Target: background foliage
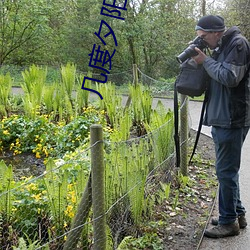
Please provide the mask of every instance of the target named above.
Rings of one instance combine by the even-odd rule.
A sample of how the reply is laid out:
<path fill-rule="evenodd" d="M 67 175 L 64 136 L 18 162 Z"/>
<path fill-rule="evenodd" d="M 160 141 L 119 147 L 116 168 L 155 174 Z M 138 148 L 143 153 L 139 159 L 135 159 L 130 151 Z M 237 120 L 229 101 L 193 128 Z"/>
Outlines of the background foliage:
<path fill-rule="evenodd" d="M 234 1 L 230 0 L 219 1 L 209 0 L 190 0 L 186 1 L 176 0 L 127 0 L 127 11 L 121 12 L 125 20 L 121 20 L 100 15 L 100 11 L 103 3 L 99 0 L 35 0 L 31 1 L 23 0 L 14 1 L 1 1 L 0 6 L 0 65 L 14 64 L 20 66 L 25 66 L 33 64 L 48 65 L 60 65 L 69 62 L 76 64 L 79 70 L 86 72 L 92 69 L 88 66 L 90 53 L 94 43 L 98 43 L 98 38 L 93 34 L 99 30 L 100 20 L 106 20 L 112 28 L 116 36 L 118 43 L 117 51 L 112 59 L 112 74 L 131 69 L 131 64 L 136 64 L 146 74 L 157 79 L 161 77 L 166 79 L 175 76 L 178 70 L 178 64 L 175 59 L 176 55 L 180 53 L 195 36 L 194 25 L 199 17 L 206 14 L 219 14 L 224 17 L 227 26 L 238 25 L 246 36 L 250 38 L 249 23 L 249 2 L 245 0 Z M 124 79 L 114 77 L 115 84 L 120 84 Z M 111 45 L 107 43 L 106 50 L 114 50 Z"/>

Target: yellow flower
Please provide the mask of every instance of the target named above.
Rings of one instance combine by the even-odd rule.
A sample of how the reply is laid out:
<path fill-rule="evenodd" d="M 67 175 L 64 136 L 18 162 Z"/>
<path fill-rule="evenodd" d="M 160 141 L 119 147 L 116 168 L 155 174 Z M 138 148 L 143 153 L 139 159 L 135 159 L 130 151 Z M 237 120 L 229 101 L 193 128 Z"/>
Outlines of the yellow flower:
<path fill-rule="evenodd" d="M 8 130 L 4 130 L 3 133 L 5 135 L 9 135 L 10 134 Z"/>
<path fill-rule="evenodd" d="M 41 158 L 40 153 L 38 152 L 36 152 L 36 158 Z"/>
<path fill-rule="evenodd" d="M 48 157 L 48 152 L 46 147 L 43 147 L 43 150 L 42 150 L 46 157 Z"/>
<path fill-rule="evenodd" d="M 12 213 L 13 212 L 17 211 L 17 208 L 13 207 L 12 209 Z"/>
<path fill-rule="evenodd" d="M 41 199 L 41 193 L 38 194 L 34 195 L 31 196 L 37 201 L 40 201 Z"/>
<path fill-rule="evenodd" d="M 13 155 L 17 155 L 22 153 L 22 151 L 20 151 L 16 149 L 16 151 L 15 149 Z"/>
<path fill-rule="evenodd" d="M 29 191 L 33 191 L 37 190 L 37 185 L 33 183 L 30 183 L 30 184 L 26 186 L 26 189 Z"/>
<path fill-rule="evenodd" d="M 76 196 L 74 195 L 72 195 L 71 200 L 72 203 L 76 203 Z"/>
<path fill-rule="evenodd" d="M 65 215 L 70 216 L 68 217 L 72 218 L 74 217 L 73 206 L 72 205 L 68 205 L 66 209 L 66 211 L 64 211 Z"/>
<path fill-rule="evenodd" d="M 100 113 L 101 115 L 105 115 L 106 111 L 105 113 L 105 110 L 101 110 Z"/>
<path fill-rule="evenodd" d="M 12 150 L 15 145 L 16 144 L 12 143 L 10 145 L 10 150 Z"/>

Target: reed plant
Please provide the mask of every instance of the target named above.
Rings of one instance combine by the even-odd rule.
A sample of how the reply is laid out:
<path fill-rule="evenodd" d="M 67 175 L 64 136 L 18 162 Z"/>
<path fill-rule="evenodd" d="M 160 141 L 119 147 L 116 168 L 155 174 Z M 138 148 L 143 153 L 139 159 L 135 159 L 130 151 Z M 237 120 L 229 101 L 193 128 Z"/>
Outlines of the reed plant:
<path fill-rule="evenodd" d="M 116 125 L 120 124 L 119 120 L 122 114 L 123 109 L 122 104 L 122 100 L 121 96 L 117 94 L 115 85 L 110 82 L 106 83 L 108 84 L 97 84 L 97 91 L 103 96 L 103 100 L 99 100 L 99 103 L 100 109 L 105 111 L 107 115 L 107 121 L 111 127 L 113 129 Z M 110 101 L 111 99 L 112 97 L 112 101 Z"/>
<path fill-rule="evenodd" d="M 89 98 L 90 92 L 82 89 L 82 84 L 84 77 L 85 76 L 81 75 L 76 78 L 77 85 L 76 88 L 75 108 L 75 112 L 78 114 L 81 114 L 84 108 L 87 108 L 89 104 Z M 86 80 L 85 85 L 86 88 L 90 89 L 91 87 L 91 80 Z M 93 76 L 91 75 L 93 74 L 89 73 L 86 75 L 90 78 Z"/>
<path fill-rule="evenodd" d="M 151 120 L 150 124 L 145 122 L 145 126 L 148 133 L 150 133 L 150 137 L 152 141 L 152 144 L 156 163 L 160 163 L 167 159 L 171 154 L 173 151 L 174 146 L 173 135 L 174 125 L 173 112 L 169 110 L 166 110 L 164 106 L 160 100 L 157 105 L 155 110 L 152 111 L 151 116 Z"/>
<path fill-rule="evenodd" d="M 7 166 L 4 162 L 3 160 L 1 161 L 0 162 L 0 214 L 5 216 L 5 222 L 9 223 L 12 213 L 13 201 L 14 197 L 11 191 L 12 187 L 13 189 L 14 183 L 13 170 L 11 165 Z"/>
<path fill-rule="evenodd" d="M 23 83 L 21 83 L 21 86 L 24 92 L 23 103 L 24 101 L 24 110 L 27 115 L 33 117 L 35 116 L 38 111 L 39 114 L 41 104 L 42 102 L 43 92 L 46 81 L 47 72 L 47 68 L 42 68 L 35 65 L 31 65 L 29 69 L 22 72 L 23 79 Z"/>
<path fill-rule="evenodd" d="M 68 97 L 71 103 L 72 104 L 73 104 L 72 95 L 73 90 L 74 90 L 76 78 L 76 65 L 69 63 L 67 63 L 66 66 L 61 66 L 61 71 L 62 85 L 65 90 Z"/>
<path fill-rule="evenodd" d="M 131 135 L 132 120 L 131 113 L 129 110 L 125 110 L 125 112 L 118 112 L 116 117 L 115 120 L 116 121 L 114 126 L 113 131 L 110 135 L 110 137 L 111 141 L 116 142 L 121 141 L 125 141 L 130 139 Z"/>
<path fill-rule="evenodd" d="M 67 180 L 66 176 L 60 175 L 60 174 L 59 170 L 56 170 L 56 166 L 53 160 L 49 159 L 46 165 L 46 176 L 44 179 L 44 183 L 48 194 L 50 209 L 51 212 L 53 217 L 57 219 L 58 224 L 62 224 L 63 212 L 64 212 L 66 207 L 67 187 Z"/>
<path fill-rule="evenodd" d="M 65 91 L 58 82 L 55 85 L 55 89 L 53 101 L 53 116 L 56 121 L 60 121 L 64 120 L 67 122 L 71 121 L 72 120 L 74 115 L 73 108 L 72 104 L 68 95 L 65 95 Z"/>
<path fill-rule="evenodd" d="M 140 142 L 132 145 L 132 151 L 133 153 L 127 178 L 128 184 L 128 192 L 130 204 L 131 213 L 132 213 L 135 225 L 139 225 L 143 218 L 143 211 L 146 211 L 144 196 L 145 196 L 145 191 L 146 181 L 149 170 L 149 165 L 151 158 L 151 154 L 148 149 L 148 143 L 146 139 L 141 139 Z"/>
<path fill-rule="evenodd" d="M 9 98 L 11 91 L 12 84 L 12 80 L 10 74 L 8 73 L 5 75 L 0 75 L 0 115 L 7 116 L 9 109 Z"/>
<path fill-rule="evenodd" d="M 118 200 L 122 197 L 127 196 L 123 200 L 124 205 L 126 206 L 121 208 L 131 212 L 135 225 L 138 225 L 142 218 L 142 214 L 145 208 L 144 203 L 144 190 L 147 176 L 148 172 L 148 167 L 152 157 L 148 143 L 148 139 L 142 139 L 136 140 L 115 143 L 114 142 L 110 144 L 112 154 L 107 153 L 106 158 L 106 172 L 105 176 L 106 180 L 106 203 L 108 208 L 110 207 Z M 125 211 L 117 211 L 116 209 L 116 213 L 121 213 Z"/>
<path fill-rule="evenodd" d="M 153 99 L 150 91 L 140 84 L 136 84 L 138 85 L 131 85 L 129 86 L 129 90 L 131 98 L 131 106 L 133 117 L 133 122 L 136 127 L 137 127 L 138 133 L 139 136 L 144 134 L 144 123 L 150 123 L 152 108 L 152 101 Z"/>
<path fill-rule="evenodd" d="M 45 106 L 46 112 L 45 110 L 46 114 L 50 114 L 53 110 L 54 95 L 55 93 L 56 84 L 53 84 L 51 85 L 46 86 L 45 90 L 44 88 L 44 92 L 43 101 Z"/>
<path fill-rule="evenodd" d="M 65 216 L 65 211 L 67 211 L 67 205 L 68 183 L 68 177 L 65 171 L 63 174 L 60 169 L 56 169 L 56 165 L 52 159 L 49 159 L 46 165 L 46 175 L 44 179 L 43 179 L 47 194 L 48 198 L 48 204 L 54 226 L 54 229 L 49 229 L 51 234 L 58 236 L 62 235 L 65 231 L 65 225 L 66 221 Z M 63 245 L 63 239 L 58 239 L 57 245 Z"/>

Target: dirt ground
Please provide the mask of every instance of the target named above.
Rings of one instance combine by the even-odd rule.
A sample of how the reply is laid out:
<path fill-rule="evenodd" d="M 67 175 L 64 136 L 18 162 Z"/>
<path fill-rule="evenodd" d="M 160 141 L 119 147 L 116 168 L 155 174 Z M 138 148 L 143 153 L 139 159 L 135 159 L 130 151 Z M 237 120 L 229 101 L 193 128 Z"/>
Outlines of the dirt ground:
<path fill-rule="evenodd" d="M 214 145 L 212 139 L 205 135 L 201 134 L 197 148 L 197 153 L 194 158 L 194 162 L 190 165 L 188 175 L 192 183 L 188 183 L 185 188 L 179 189 L 179 201 L 176 209 L 173 209 L 172 204 L 165 204 L 165 207 L 161 207 L 165 212 L 167 214 L 168 226 L 160 232 L 163 236 L 164 246 L 164 250 L 192 250 L 199 249 L 206 225 L 214 206 L 217 189 L 217 182 L 214 165 L 215 156 L 214 151 Z M 191 131 L 191 139 L 190 147 L 192 147 L 195 136 L 195 132 Z M 176 199 L 174 193 L 172 199 Z"/>

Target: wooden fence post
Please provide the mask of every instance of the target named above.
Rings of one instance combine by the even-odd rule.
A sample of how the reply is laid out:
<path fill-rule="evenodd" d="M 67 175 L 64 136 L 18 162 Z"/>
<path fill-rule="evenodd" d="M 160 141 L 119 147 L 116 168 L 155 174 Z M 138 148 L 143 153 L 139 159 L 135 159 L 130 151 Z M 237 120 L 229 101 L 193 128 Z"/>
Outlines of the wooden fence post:
<path fill-rule="evenodd" d="M 137 65 L 135 64 L 133 64 L 133 82 L 135 86 L 138 85 L 138 76 Z M 125 107 L 124 111 L 130 106 L 131 102 L 131 95 L 129 94 L 127 101 L 125 105 Z"/>
<path fill-rule="evenodd" d="M 93 250 L 106 250 L 106 227 L 105 204 L 105 194 L 104 189 L 105 191 L 104 174 L 104 158 L 103 135 L 103 131 L 101 125 L 96 124 L 91 126 L 90 130 L 91 142 L 91 157 L 92 193 L 93 217 L 93 229 L 94 239 Z"/>
<path fill-rule="evenodd" d="M 138 83 L 138 76 L 137 65 L 135 64 L 133 64 L 133 75 L 134 85 L 136 86 Z"/>

